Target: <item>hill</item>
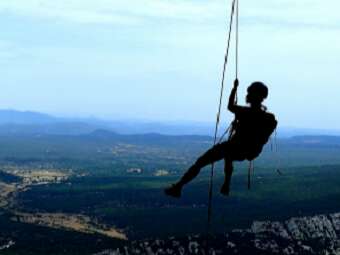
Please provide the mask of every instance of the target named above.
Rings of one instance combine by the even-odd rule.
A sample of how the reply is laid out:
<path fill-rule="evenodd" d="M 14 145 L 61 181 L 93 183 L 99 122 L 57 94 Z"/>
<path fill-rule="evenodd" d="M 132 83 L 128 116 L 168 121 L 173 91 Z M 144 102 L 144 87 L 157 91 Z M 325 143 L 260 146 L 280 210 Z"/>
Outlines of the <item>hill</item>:
<path fill-rule="evenodd" d="M 58 119 L 50 115 L 36 112 L 28 111 L 5 110 L 4 110 L 0 110 L 0 125 L 9 124 L 43 124 L 54 123 L 58 121 Z"/>

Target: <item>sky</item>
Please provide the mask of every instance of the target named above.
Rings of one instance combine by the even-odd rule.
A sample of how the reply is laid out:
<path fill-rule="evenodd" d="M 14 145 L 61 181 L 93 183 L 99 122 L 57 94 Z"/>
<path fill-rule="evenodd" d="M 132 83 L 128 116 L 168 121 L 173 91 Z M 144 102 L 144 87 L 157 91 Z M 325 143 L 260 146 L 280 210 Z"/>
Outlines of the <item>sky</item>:
<path fill-rule="evenodd" d="M 217 110 L 231 0 L 35 0 L 0 0 L 0 69 L 1 81 L 0 108 L 37 111 L 62 116 L 85 117 L 91 116 L 108 119 L 130 119 L 164 121 L 187 121 L 214 122 Z M 340 2 L 336 0 L 321 1 L 317 0 L 264 0 L 260 1 L 240 0 L 240 72 L 239 103 L 244 103 L 245 90 L 252 81 L 261 80 L 269 86 L 270 94 L 266 104 L 269 110 L 277 115 L 280 125 L 298 127 L 340 129 L 339 107 L 340 93 L 339 63 L 340 59 Z M 231 59 L 227 70 L 225 100 L 228 96 L 234 77 L 234 44 L 231 44 Z M 224 100 L 223 117 L 227 122 L 232 117 L 227 112 Z"/>

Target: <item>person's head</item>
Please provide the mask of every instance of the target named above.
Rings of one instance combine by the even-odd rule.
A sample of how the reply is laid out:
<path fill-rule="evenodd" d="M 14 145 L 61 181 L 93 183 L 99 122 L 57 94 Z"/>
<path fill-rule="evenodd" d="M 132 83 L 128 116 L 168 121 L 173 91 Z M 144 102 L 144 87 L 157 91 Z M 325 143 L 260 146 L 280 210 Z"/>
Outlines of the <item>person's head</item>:
<path fill-rule="evenodd" d="M 264 83 L 260 82 L 254 82 L 248 87 L 247 91 L 248 93 L 246 97 L 246 102 L 253 106 L 260 105 L 262 104 L 263 100 L 267 98 L 268 94 L 268 88 Z"/>

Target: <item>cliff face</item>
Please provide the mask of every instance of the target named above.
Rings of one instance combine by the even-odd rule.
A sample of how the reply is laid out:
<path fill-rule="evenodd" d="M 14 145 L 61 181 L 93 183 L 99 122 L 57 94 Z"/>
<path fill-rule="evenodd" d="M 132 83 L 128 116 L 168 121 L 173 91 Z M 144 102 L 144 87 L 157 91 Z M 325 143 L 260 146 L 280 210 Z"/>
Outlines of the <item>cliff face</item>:
<path fill-rule="evenodd" d="M 172 237 L 166 240 L 152 240 L 136 242 L 132 242 L 129 246 L 119 249 L 104 251 L 95 255 L 148 254 L 148 255 L 159 254 L 221 254 L 257 254 L 261 255 L 270 254 L 298 254 L 309 255 L 313 254 L 332 255 L 340 255 L 340 213 L 328 215 L 321 215 L 313 217 L 292 218 L 284 222 L 272 222 L 268 221 L 262 222 L 254 222 L 250 229 L 240 230 L 236 230 L 224 235 L 215 236 L 210 238 L 208 244 L 205 237 L 199 235 L 182 238 L 176 238 Z"/>

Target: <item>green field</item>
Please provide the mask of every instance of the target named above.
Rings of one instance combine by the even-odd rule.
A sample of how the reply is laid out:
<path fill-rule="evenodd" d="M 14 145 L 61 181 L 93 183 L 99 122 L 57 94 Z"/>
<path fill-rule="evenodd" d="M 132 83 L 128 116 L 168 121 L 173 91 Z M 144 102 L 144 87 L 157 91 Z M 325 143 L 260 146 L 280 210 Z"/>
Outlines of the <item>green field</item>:
<path fill-rule="evenodd" d="M 120 136 L 115 134 L 97 133 L 92 135 L 71 137 L 66 136 L 20 137 L 0 137 L 0 142 L 4 145 L 0 150 L 0 159 L 3 169 L 51 169 L 59 171 L 71 171 L 75 174 L 68 180 L 58 184 L 50 184 L 35 186 L 17 195 L 16 206 L 22 211 L 33 213 L 39 212 L 81 214 L 96 218 L 99 222 L 114 226 L 124 231 L 130 240 L 205 232 L 206 228 L 209 168 L 204 169 L 198 178 L 184 189 L 183 199 L 178 200 L 169 198 L 163 195 L 163 188 L 176 180 L 196 157 L 210 146 L 210 137 L 177 137 L 153 135 L 141 136 Z M 213 215 L 213 229 L 215 233 L 222 233 L 237 228 L 248 228 L 254 220 L 282 220 L 292 217 L 336 212 L 340 210 L 339 202 L 340 194 L 340 139 L 336 137 L 298 137 L 290 139 L 280 139 L 278 153 L 272 151 L 269 144 L 261 157 L 255 161 L 255 171 L 252 177 L 252 189 L 247 191 L 247 162 L 236 164 L 232 184 L 230 197 L 221 196 L 218 191 L 223 180 L 222 165 L 217 164 L 214 182 Z M 17 241 L 13 248 L 6 250 L 7 254 L 29 254 L 24 246 L 29 245 L 32 254 L 62 254 L 65 248 L 69 254 L 90 254 L 121 243 L 113 242 L 102 236 L 82 234 L 63 230 L 57 230 L 9 221 L 10 215 L 6 212 L 0 216 L 2 233 L 0 237 L 10 237 Z M 167 169 L 169 176 L 157 177 L 153 174 L 160 169 Z M 139 168 L 143 170 L 140 174 L 126 173 L 129 168 Z M 14 181 L 11 176 L 3 175 L 9 182 Z M 47 246 L 39 246 L 40 242 L 50 244 Z M 277 167 L 283 175 L 277 174 Z M 76 251 L 75 247 L 84 247 Z"/>

